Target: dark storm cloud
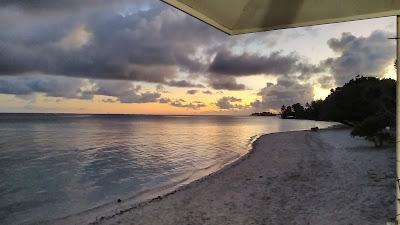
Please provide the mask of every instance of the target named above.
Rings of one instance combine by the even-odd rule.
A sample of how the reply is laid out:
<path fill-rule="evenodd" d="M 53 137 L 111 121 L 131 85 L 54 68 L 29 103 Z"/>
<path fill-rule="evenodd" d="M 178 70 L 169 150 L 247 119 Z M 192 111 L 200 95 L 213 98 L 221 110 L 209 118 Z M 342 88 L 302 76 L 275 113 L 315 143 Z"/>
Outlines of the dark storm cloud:
<path fill-rule="evenodd" d="M 341 85 L 358 75 L 364 75 L 383 76 L 384 69 L 390 65 L 394 65 L 395 55 L 395 41 L 387 39 L 394 36 L 394 35 L 390 33 L 382 31 L 374 31 L 369 37 L 357 37 L 349 33 L 343 33 L 340 39 L 334 38 L 329 40 L 328 44 L 331 49 L 340 55 L 339 57 L 326 59 L 324 62 L 325 67 L 329 69 L 335 80 L 337 85 Z"/>
<path fill-rule="evenodd" d="M 301 84 L 298 82 L 289 78 L 279 78 L 276 85 L 269 84 L 258 93 L 262 98 L 261 102 L 258 100 L 252 103 L 251 105 L 262 110 L 269 109 L 274 109 L 278 110 L 283 105 L 291 105 L 295 103 L 299 103 L 304 104 L 311 101 L 313 98 L 313 87 L 309 84 Z"/>
<path fill-rule="evenodd" d="M 233 77 L 222 75 L 210 75 L 209 79 L 209 83 L 212 88 L 219 90 L 242 90 L 246 89 L 245 85 L 237 83 L 235 78 Z"/>
<path fill-rule="evenodd" d="M 221 109 L 227 110 L 234 109 L 241 109 L 245 106 L 243 106 L 239 104 L 242 100 L 238 98 L 232 97 L 222 97 L 217 101 L 216 106 L 220 108 Z"/>
<path fill-rule="evenodd" d="M 303 74 L 308 73 L 315 73 L 321 70 L 317 67 L 309 64 L 303 61 L 297 54 L 293 53 L 286 55 L 282 55 L 281 52 L 274 52 L 267 56 L 245 53 L 240 55 L 236 55 L 226 50 L 220 50 L 217 54 L 210 66 L 209 71 L 213 73 L 226 75 L 229 76 L 245 76 L 257 74 L 284 75 L 295 73 L 299 73 Z"/>
<path fill-rule="evenodd" d="M 112 10 L 106 7 L 100 7 L 101 3 L 109 5 L 108 1 L 94 1 L 94 5 L 99 5 L 100 10 L 94 12 L 86 1 L 63 1 L 55 3 L 51 1 L 22 1 L 18 3 L 7 1 L 0 10 L 7 12 L 1 14 L 2 24 L 8 28 L 6 33 L 0 33 L 0 75 L 17 75 L 35 72 L 53 75 L 60 75 L 101 79 L 118 79 L 159 83 L 167 84 L 173 86 L 201 86 L 189 82 L 173 81 L 177 76 L 178 70 L 196 73 L 206 70 L 207 66 L 192 57 L 196 52 L 197 48 L 222 37 L 221 33 L 194 19 L 163 5 L 157 1 L 157 6 L 149 9 L 137 10 L 141 6 L 136 2 L 131 2 L 132 11 L 126 13 L 120 12 L 127 9 L 128 0 L 119 4 L 114 1 Z M 86 12 L 76 18 L 71 16 L 71 12 L 63 12 L 63 5 L 78 7 L 80 11 Z M 53 11 L 58 13 L 45 15 L 36 11 L 46 7 L 46 12 Z M 24 29 L 13 26 L 7 26 L 13 20 L 15 24 L 22 20 L 21 25 Z M 36 16 L 23 14 L 28 11 Z M 64 19 L 65 14 L 70 16 Z"/>

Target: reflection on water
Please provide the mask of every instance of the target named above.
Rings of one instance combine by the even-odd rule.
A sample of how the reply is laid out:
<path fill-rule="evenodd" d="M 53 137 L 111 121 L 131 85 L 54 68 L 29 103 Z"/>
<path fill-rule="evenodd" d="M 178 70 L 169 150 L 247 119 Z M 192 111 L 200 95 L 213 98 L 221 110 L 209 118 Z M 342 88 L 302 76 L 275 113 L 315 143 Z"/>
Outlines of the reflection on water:
<path fill-rule="evenodd" d="M 118 198 L 127 198 L 141 191 L 161 185 L 191 172 L 214 165 L 222 164 L 247 152 L 250 138 L 263 133 L 304 129 L 308 129 L 313 126 L 326 127 L 333 123 L 309 121 L 281 120 L 277 118 L 209 116 L 194 117 L 162 116 L 106 116 L 36 115 L 18 115 L 2 114 L 0 118 L 0 224 L 17 224 L 24 223 L 31 224 L 39 221 L 53 219 L 72 214 L 114 201 Z"/>

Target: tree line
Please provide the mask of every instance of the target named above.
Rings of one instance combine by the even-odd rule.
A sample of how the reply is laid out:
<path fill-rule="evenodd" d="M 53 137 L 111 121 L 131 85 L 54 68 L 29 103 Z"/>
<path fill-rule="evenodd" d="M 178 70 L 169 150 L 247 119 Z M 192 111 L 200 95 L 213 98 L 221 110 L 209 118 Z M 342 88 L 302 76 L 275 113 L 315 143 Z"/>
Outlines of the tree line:
<path fill-rule="evenodd" d="M 299 103 L 294 104 L 290 106 L 282 106 L 281 111 L 281 119 L 305 119 L 325 121 L 334 121 L 349 125 L 353 127 L 352 132 L 352 136 L 360 136 L 365 138 L 374 142 L 376 146 L 381 146 L 384 141 L 393 138 L 393 131 L 395 130 L 396 116 L 396 81 L 392 79 L 381 79 L 374 77 L 357 76 L 356 78 L 351 80 L 342 86 L 335 89 L 331 89 L 330 95 L 323 100 L 312 101 L 304 106 Z"/>

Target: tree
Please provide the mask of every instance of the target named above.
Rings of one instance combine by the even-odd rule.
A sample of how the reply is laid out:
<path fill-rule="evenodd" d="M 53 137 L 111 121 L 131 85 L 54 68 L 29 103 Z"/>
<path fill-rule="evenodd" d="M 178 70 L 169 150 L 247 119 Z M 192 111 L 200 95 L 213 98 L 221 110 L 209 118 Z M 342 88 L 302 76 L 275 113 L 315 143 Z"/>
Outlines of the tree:
<path fill-rule="evenodd" d="M 294 117 L 294 113 L 291 106 L 287 106 L 286 108 L 284 107 L 280 108 L 284 111 L 281 111 L 281 118 L 284 119 L 293 119 Z"/>
<path fill-rule="evenodd" d="M 388 126 L 393 130 L 395 126 L 396 116 L 396 81 L 391 79 L 381 79 L 373 77 L 368 77 L 358 76 L 342 86 L 331 90 L 330 95 L 323 100 L 313 101 L 304 108 L 301 104 L 297 103 L 287 107 L 282 107 L 282 112 L 281 117 L 284 119 L 288 118 L 320 120 L 329 121 L 334 121 L 349 125 L 354 127 L 352 135 L 357 136 L 362 136 L 369 140 L 374 141 L 377 146 L 381 146 L 383 141 L 387 140 L 388 132 L 384 132 L 384 128 Z"/>
<path fill-rule="evenodd" d="M 362 121 L 370 116 L 388 112 L 393 115 L 395 120 L 396 84 L 395 81 L 391 79 L 380 79 L 373 77 L 359 77 L 359 78 L 351 80 L 342 87 L 336 88 L 324 101 L 320 116 L 322 120 L 331 120 L 353 125 Z"/>
<path fill-rule="evenodd" d="M 295 118 L 302 119 L 306 118 L 305 117 L 305 110 L 303 106 L 299 103 L 295 103 L 297 104 L 292 105 L 292 107 L 294 114 Z"/>

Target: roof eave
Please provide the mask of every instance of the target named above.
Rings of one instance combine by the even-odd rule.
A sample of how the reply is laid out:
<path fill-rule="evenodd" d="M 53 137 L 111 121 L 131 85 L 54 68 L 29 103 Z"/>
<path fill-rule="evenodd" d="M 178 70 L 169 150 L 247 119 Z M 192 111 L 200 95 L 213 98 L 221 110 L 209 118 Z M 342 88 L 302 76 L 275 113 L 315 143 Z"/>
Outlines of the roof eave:
<path fill-rule="evenodd" d="M 192 16 L 205 23 L 210 25 L 219 30 L 229 35 L 235 35 L 234 31 L 224 26 L 205 15 L 199 12 L 187 5 L 180 2 L 176 0 L 160 0 L 163 2 L 183 12 Z"/>
<path fill-rule="evenodd" d="M 310 22 L 298 23 L 291 24 L 278 26 L 257 28 L 241 29 L 237 30 L 226 27 L 205 15 L 201 13 L 187 5 L 177 0 L 160 0 L 167 4 L 183 12 L 192 16 L 205 23 L 210 25 L 215 28 L 229 35 L 237 35 L 241 34 L 268 31 L 285 29 L 310 26 L 335 23 L 352 21 L 359 20 L 376 18 L 383 17 L 400 15 L 400 10 L 395 10 L 378 13 L 359 15 L 348 17 L 336 18 L 319 20 L 315 20 Z"/>

